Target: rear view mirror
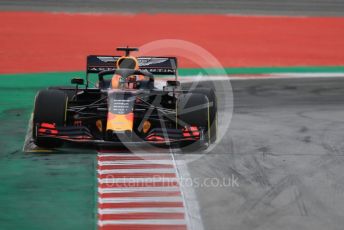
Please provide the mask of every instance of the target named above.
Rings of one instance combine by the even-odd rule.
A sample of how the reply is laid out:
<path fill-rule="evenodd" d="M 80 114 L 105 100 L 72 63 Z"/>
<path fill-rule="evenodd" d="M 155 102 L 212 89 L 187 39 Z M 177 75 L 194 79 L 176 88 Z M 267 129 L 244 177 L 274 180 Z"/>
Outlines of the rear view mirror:
<path fill-rule="evenodd" d="M 74 78 L 71 80 L 71 84 L 82 85 L 84 84 L 84 79 L 80 78 Z"/>

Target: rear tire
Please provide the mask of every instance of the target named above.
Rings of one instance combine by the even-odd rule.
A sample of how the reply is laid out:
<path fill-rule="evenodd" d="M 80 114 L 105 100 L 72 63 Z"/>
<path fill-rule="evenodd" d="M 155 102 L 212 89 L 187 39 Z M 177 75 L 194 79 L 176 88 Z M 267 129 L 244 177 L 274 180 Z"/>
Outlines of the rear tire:
<path fill-rule="evenodd" d="M 57 126 L 64 126 L 66 119 L 66 113 L 68 98 L 66 94 L 62 91 L 53 89 L 49 89 L 47 90 L 42 90 L 38 92 L 35 99 L 35 103 L 33 115 L 33 136 L 34 142 L 37 146 L 41 147 L 50 148 L 56 148 L 62 146 L 63 142 L 62 140 L 45 138 L 40 137 L 36 137 L 36 123 L 53 123 Z"/>

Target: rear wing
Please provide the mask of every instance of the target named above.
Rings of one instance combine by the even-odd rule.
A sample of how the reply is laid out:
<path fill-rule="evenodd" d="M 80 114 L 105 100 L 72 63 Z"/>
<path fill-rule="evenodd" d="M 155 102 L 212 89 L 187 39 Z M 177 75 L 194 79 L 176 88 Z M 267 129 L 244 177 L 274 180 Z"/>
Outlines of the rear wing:
<path fill-rule="evenodd" d="M 147 70 L 153 74 L 164 75 L 177 75 L 177 59 L 174 57 L 149 57 L 143 56 L 145 57 L 138 57 L 139 68 L 143 70 Z M 87 56 L 87 73 L 98 73 L 105 70 L 115 70 L 115 62 L 121 57 L 118 56 L 94 55 Z"/>

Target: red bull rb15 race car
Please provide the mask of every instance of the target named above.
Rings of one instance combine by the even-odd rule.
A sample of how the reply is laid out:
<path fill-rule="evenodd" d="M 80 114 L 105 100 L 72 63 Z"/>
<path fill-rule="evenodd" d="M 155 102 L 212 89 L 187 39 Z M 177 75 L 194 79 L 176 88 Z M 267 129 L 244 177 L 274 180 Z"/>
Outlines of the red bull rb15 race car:
<path fill-rule="evenodd" d="M 117 48 L 118 51 L 124 51 L 125 55 L 119 56 L 91 55 L 87 57 L 87 64 L 86 79 L 74 78 L 70 82 L 76 86 L 68 87 L 51 87 L 38 92 L 35 99 L 33 118 L 33 129 L 32 138 L 37 146 L 45 148 L 59 148 L 66 142 L 82 143 L 111 146 L 147 143 L 154 145 L 174 146 L 181 147 L 196 144 L 205 147 L 216 141 L 217 129 L 217 104 L 215 92 L 212 88 L 196 87 L 185 89 L 177 79 L 177 59 L 173 57 L 133 57 L 130 53 L 139 49 L 126 47 L 127 48 Z M 157 75 L 162 76 L 170 75 L 170 80 L 166 80 L 163 87 L 158 88 L 155 84 L 155 79 Z M 91 79 L 92 74 L 95 79 L 93 83 Z"/>

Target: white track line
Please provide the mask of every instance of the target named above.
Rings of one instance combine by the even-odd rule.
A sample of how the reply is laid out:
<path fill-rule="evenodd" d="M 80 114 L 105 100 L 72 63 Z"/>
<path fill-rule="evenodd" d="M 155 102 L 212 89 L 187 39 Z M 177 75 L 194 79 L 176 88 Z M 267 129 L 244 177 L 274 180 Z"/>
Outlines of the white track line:
<path fill-rule="evenodd" d="M 268 74 L 270 73 L 264 74 L 242 74 L 214 75 L 192 76 L 183 76 L 178 79 L 183 83 L 194 82 L 195 80 L 200 81 L 213 81 L 236 80 L 253 80 L 276 79 L 291 79 L 314 78 L 327 78 L 340 77 L 344 77 L 344 72 L 342 73 L 321 73 L 317 72 L 311 73 L 278 73 Z"/>
<path fill-rule="evenodd" d="M 187 225 L 189 230 L 203 230 L 204 228 L 203 222 L 200 213 L 200 208 L 198 202 L 197 197 L 193 188 L 188 186 L 183 186 L 183 183 L 178 183 L 181 185 L 180 187 L 184 202 L 184 204 L 186 211 L 186 215 Z M 175 160 L 175 155 L 172 153 L 173 158 L 175 166 L 175 168 L 179 178 L 182 176 L 185 178 L 191 178 L 186 163 L 182 161 Z"/>

